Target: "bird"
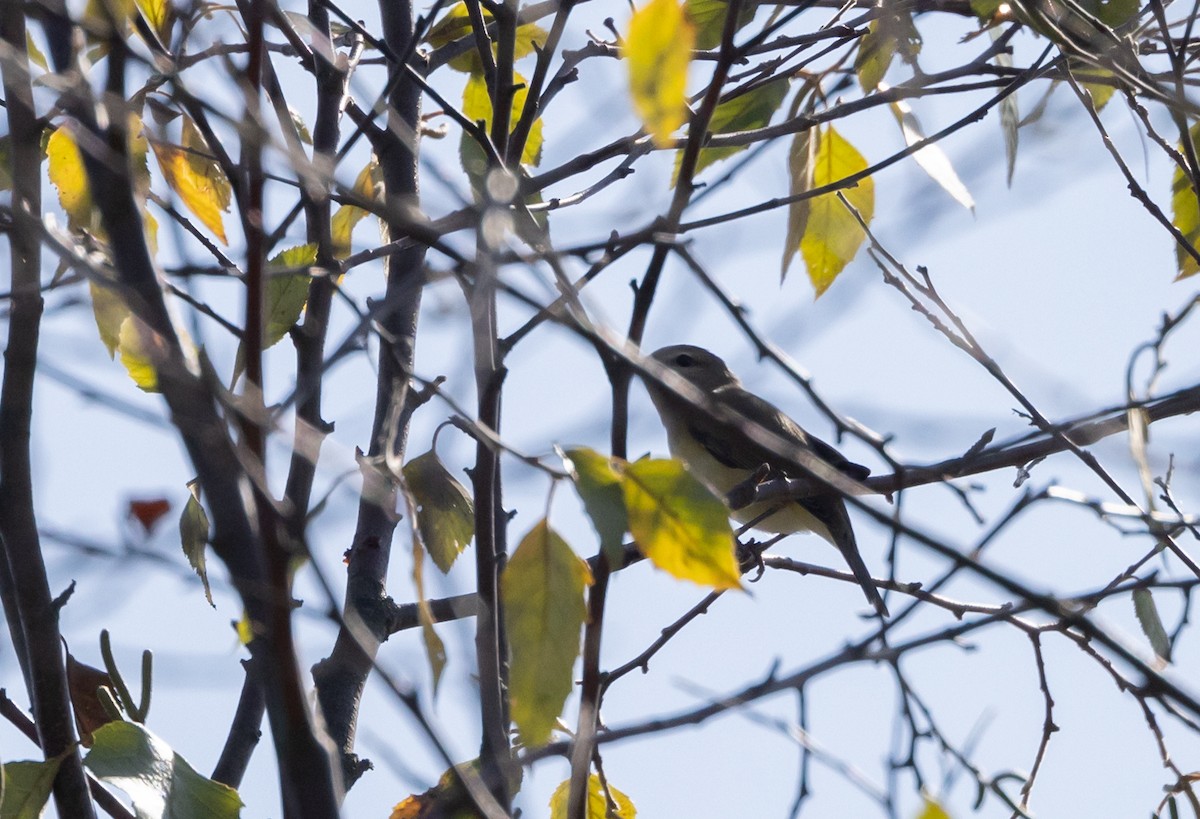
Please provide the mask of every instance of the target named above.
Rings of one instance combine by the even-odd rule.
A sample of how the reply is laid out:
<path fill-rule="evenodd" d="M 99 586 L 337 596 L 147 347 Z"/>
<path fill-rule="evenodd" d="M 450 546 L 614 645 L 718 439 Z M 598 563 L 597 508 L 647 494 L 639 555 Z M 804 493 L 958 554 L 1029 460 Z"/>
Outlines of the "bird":
<path fill-rule="evenodd" d="M 735 425 L 718 420 L 650 378 L 642 378 L 667 432 L 669 450 L 699 479 L 722 497 L 767 466 L 766 479 L 781 477 L 804 478 L 810 474 L 794 462 L 752 440 Z M 713 403 L 814 454 L 850 479 L 861 481 L 871 473 L 868 467 L 848 461 L 832 446 L 806 432 L 795 421 L 771 403 L 748 391 L 720 357 L 699 346 L 674 344 L 657 350 L 649 357 L 702 391 Z M 759 501 L 731 512 L 736 521 L 770 533 L 814 532 L 839 550 L 871 605 L 882 618 L 890 615 L 860 554 L 844 498 L 832 489 L 799 500 Z"/>

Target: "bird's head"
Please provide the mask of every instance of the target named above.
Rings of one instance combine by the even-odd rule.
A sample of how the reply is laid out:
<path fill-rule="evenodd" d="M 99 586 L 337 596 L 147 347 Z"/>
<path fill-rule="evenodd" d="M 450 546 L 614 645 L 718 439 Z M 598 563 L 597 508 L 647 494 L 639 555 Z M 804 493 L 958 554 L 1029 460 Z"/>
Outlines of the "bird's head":
<path fill-rule="evenodd" d="M 738 380 L 721 358 L 705 349 L 690 345 L 673 345 L 656 350 L 650 357 L 705 392 L 711 392 L 721 387 L 740 384 Z"/>

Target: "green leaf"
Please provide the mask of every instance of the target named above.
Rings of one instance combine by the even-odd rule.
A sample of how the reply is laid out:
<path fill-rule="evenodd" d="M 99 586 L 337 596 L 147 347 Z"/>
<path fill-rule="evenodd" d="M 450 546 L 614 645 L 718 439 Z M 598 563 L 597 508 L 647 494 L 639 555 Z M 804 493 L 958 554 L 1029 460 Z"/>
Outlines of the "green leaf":
<path fill-rule="evenodd" d="M 725 134 L 762 128 L 768 125 L 774 113 L 781 105 L 789 87 L 787 77 L 764 84 L 737 97 L 721 103 L 715 108 L 708 129 L 711 134 Z M 697 174 L 709 165 L 745 150 L 749 145 L 702 149 L 697 160 L 696 170 Z M 682 160 L 683 150 L 676 152 L 675 169 L 676 178 Z"/>
<path fill-rule="evenodd" d="M 741 588 L 728 507 L 688 471 L 680 460 L 672 459 L 645 459 L 624 466 L 622 476 L 622 485 L 631 533 L 640 550 L 657 566 L 675 577 L 718 589 Z"/>
<path fill-rule="evenodd" d="M 132 799 L 137 819 L 225 819 L 239 816 L 242 802 L 235 790 L 202 776 L 166 743 L 143 726 L 127 722 L 112 722 L 94 731 L 95 742 L 84 761 L 85 766 L 105 782 L 124 791 Z"/>
<path fill-rule="evenodd" d="M 728 0 L 685 0 L 684 9 L 687 16 L 695 28 L 696 32 L 695 47 L 702 50 L 713 49 L 720 45 L 729 4 Z M 745 3 L 738 18 L 735 30 L 739 30 L 752 20 L 757 9 L 755 3 Z"/>
<path fill-rule="evenodd" d="M 416 506 L 416 520 L 421 537 L 433 561 L 443 573 L 447 572 L 474 536 L 474 507 L 471 494 L 444 466 L 434 451 L 431 450 L 407 463 L 402 469 L 405 482 Z"/>
<path fill-rule="evenodd" d="M 48 801 L 56 775 L 64 757 L 60 756 L 42 761 L 19 761 L 4 763 L 0 770 L 0 819 L 39 819 Z"/>
<path fill-rule="evenodd" d="M 280 341 L 298 321 L 307 299 L 311 275 L 307 272 L 294 272 L 298 269 L 307 268 L 315 264 L 317 248 L 312 244 L 304 244 L 281 251 L 268 261 L 266 270 L 268 278 L 264 292 L 266 313 L 263 326 L 263 349 L 269 348 Z"/>
<path fill-rule="evenodd" d="M 912 61 L 920 51 L 921 37 L 914 24 L 910 13 L 884 14 L 869 24 L 867 33 L 861 40 L 854 67 L 864 92 L 869 93 L 875 90 L 883 79 L 895 56 L 900 53 L 906 60 Z"/>
<path fill-rule="evenodd" d="M 33 38 L 31 33 L 27 31 L 26 36 L 26 44 L 27 54 L 30 61 L 45 71 L 49 71 L 48 63 L 45 56 L 39 48 Z"/>
<path fill-rule="evenodd" d="M 1194 249 L 1200 243 L 1200 206 L 1190 176 L 1177 164 L 1172 175 L 1172 223 Z M 1189 277 L 1200 271 L 1200 266 L 1187 250 L 1177 244 L 1175 249 L 1178 273 L 1177 280 Z M 1200 122 L 1189 129 L 1189 137 L 1196 152 L 1200 156 Z M 1183 147 L 1179 145 L 1179 150 L 1183 152 Z"/>
<path fill-rule="evenodd" d="M 636 809 L 628 797 L 612 785 L 610 780 L 606 787 L 598 775 L 593 773 L 589 776 L 587 790 L 587 803 L 585 819 L 635 819 Z M 551 812 L 550 819 L 568 819 L 568 807 L 570 784 L 569 779 L 560 784 L 552 794 L 549 804 Z M 609 798 L 613 802 L 614 808 L 613 812 L 609 812 Z"/>
<path fill-rule="evenodd" d="M 861 247 L 866 235 L 858 222 L 832 192 L 811 199 L 800 247 L 817 298 L 824 293 Z M 868 165 L 862 155 L 833 128 L 829 127 L 813 135 L 818 141 L 813 160 L 811 182 L 814 189 L 835 183 L 867 169 Z M 841 191 L 867 224 L 872 220 L 874 209 L 874 180 L 868 177 L 858 181 L 857 186 Z"/>
<path fill-rule="evenodd" d="M 198 478 L 187 483 L 190 494 L 189 498 L 181 514 L 179 526 L 182 548 L 189 564 L 201 579 L 206 599 L 210 606 L 215 607 L 206 570 L 206 550 L 209 539 L 210 523 L 207 514 L 200 502 L 200 490 Z"/>
<path fill-rule="evenodd" d="M 511 654 L 509 686 L 512 717 L 526 746 L 534 746 L 546 743 L 573 685 L 572 669 L 579 652 L 580 632 L 586 616 L 584 589 L 593 582 L 587 565 L 543 519 L 524 537 L 506 566 L 501 578 L 501 589 Z"/>
<path fill-rule="evenodd" d="M 574 479 L 574 484 L 595 529 L 600 538 L 601 547 L 611 566 L 620 566 L 622 561 L 624 535 L 628 528 L 628 522 L 620 476 L 608 458 L 589 448 L 579 447 L 566 450 L 565 454 Z"/>
<path fill-rule="evenodd" d="M 686 81 L 696 31 L 677 0 L 650 0 L 643 7 L 635 11 L 629 23 L 624 44 L 624 53 L 628 66 L 633 106 L 656 145 L 663 148 L 669 144 L 673 133 L 685 122 L 687 116 L 686 95 Z"/>
<path fill-rule="evenodd" d="M 1146 588 L 1138 588 L 1133 591 L 1133 600 L 1136 617 L 1155 654 L 1164 661 L 1171 662 L 1171 644 L 1150 590 Z"/>

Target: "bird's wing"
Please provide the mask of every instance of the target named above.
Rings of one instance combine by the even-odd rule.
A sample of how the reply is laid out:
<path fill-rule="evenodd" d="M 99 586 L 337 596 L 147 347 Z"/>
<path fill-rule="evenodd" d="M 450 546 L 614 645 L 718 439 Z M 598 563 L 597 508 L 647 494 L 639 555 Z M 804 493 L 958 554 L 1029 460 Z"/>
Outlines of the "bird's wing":
<path fill-rule="evenodd" d="M 725 387 L 717 390 L 716 398 L 726 406 L 744 416 L 761 420 L 762 426 L 772 433 L 806 447 L 831 466 L 857 481 L 869 476 L 870 468 L 849 461 L 833 447 L 808 433 L 789 417 L 771 403 L 740 387 Z M 781 459 L 769 450 L 729 430 L 724 426 L 699 418 L 689 430 L 719 462 L 731 468 L 753 469 L 765 463 L 776 467 Z"/>

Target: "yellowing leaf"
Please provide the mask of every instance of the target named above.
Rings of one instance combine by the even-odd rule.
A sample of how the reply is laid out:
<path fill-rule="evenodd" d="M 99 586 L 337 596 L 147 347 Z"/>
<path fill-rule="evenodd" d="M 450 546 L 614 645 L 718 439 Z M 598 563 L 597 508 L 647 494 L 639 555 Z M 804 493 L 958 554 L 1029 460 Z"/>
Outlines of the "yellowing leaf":
<path fill-rule="evenodd" d="M 1200 205 L 1197 198 L 1197 190 L 1193 187 L 1190 176 L 1176 165 L 1172 178 L 1172 223 L 1194 249 L 1200 242 Z M 1200 267 L 1188 250 L 1177 244 L 1175 248 L 1178 272 L 1177 279 L 1187 278 L 1200 271 Z M 1200 122 L 1189 129 L 1189 137 L 1195 147 L 1200 148 Z"/>
<path fill-rule="evenodd" d="M 567 450 L 565 454 L 574 477 L 575 487 L 600 538 L 601 548 L 612 566 L 620 566 L 623 555 L 623 537 L 628 528 L 628 521 L 620 478 L 609 459 L 589 448 L 580 447 Z"/>
<path fill-rule="evenodd" d="M 474 536 L 474 508 L 472 496 L 463 485 L 453 477 L 438 458 L 434 450 L 430 451 L 408 462 L 402 469 L 405 481 L 416 507 L 416 517 L 420 535 L 433 561 L 443 573 L 448 572 L 455 561 Z"/>
<path fill-rule="evenodd" d="M 647 459 L 628 464 L 623 468 L 622 485 L 631 533 L 640 550 L 658 567 L 676 577 L 718 589 L 740 589 L 740 573 L 737 564 L 728 508 L 675 459 Z"/>
<path fill-rule="evenodd" d="M 720 45 L 727 11 L 729 7 L 728 0 L 684 0 L 684 11 L 696 30 L 695 48 L 705 50 L 713 49 Z M 744 3 L 735 28 L 740 29 L 752 20 L 757 9 L 755 3 Z"/>
<path fill-rule="evenodd" d="M 48 178 L 57 191 L 60 204 L 65 212 L 72 227 L 84 227 L 91 223 L 91 199 L 82 157 L 69 125 L 63 123 L 50 136 L 46 145 L 46 153 L 48 161 Z"/>
<path fill-rule="evenodd" d="M 465 3 L 458 2 L 430 28 L 426 41 L 435 49 L 465 37 L 474 38 L 470 18 Z M 520 59 L 534 52 L 536 47 L 545 43 L 548 36 L 545 30 L 535 24 L 529 23 L 517 27 L 514 48 L 514 59 Z M 450 59 L 447 64 L 455 70 L 475 74 L 483 74 L 483 67 L 477 48 L 473 48 Z M 494 18 L 487 9 L 481 9 L 485 24 L 490 24 Z M 498 47 L 493 41 L 492 50 L 496 55 Z"/>
<path fill-rule="evenodd" d="M 820 296 L 854 257 L 866 237 L 862 227 L 833 193 L 819 196 L 811 201 L 806 227 L 800 246 L 816 296 Z M 818 188 L 834 183 L 865 170 L 868 166 L 862 155 L 833 128 L 829 127 L 821 133 L 813 164 L 812 187 Z M 874 180 L 868 177 L 859 181 L 856 186 L 842 192 L 868 225 L 874 213 Z"/>
<path fill-rule="evenodd" d="M 587 614 L 583 591 L 593 581 L 588 566 L 543 519 L 523 539 L 509 561 L 501 577 L 501 589 L 511 654 L 509 686 L 512 717 L 526 746 L 546 744 L 572 686 L 572 669 L 579 652 L 580 630 Z"/>
<path fill-rule="evenodd" d="M 350 255 L 353 230 L 357 223 L 369 214 L 368 210 L 352 205 L 342 205 L 333 216 L 331 222 L 331 233 L 335 257 L 342 259 L 346 258 Z M 383 178 L 377 160 L 373 157 L 358 175 L 353 188 L 354 192 L 365 199 L 381 201 L 383 191 Z"/>
<path fill-rule="evenodd" d="M 210 526 L 208 517 L 199 500 L 200 494 L 198 479 L 188 482 L 190 496 L 181 514 L 179 525 L 182 549 L 189 563 L 201 580 L 206 599 L 210 606 L 215 607 L 207 574 L 206 563 L 206 551 L 209 538 Z"/>
<path fill-rule="evenodd" d="M 463 114 L 473 122 L 483 122 L 485 131 L 490 132 L 493 120 L 492 103 L 485 79 L 481 75 L 471 74 L 464 89 L 463 104 Z M 464 133 L 460 145 L 460 153 L 464 171 L 476 178 L 480 178 L 487 172 L 487 158 L 482 149 L 472 137 Z M 535 166 L 540 163 L 543 144 L 543 122 L 539 119 L 532 124 L 521 158 L 522 163 Z M 521 87 L 514 91 L 510 121 L 510 130 L 516 127 L 527 96 L 527 87 Z M 513 77 L 515 84 L 526 84 L 525 78 L 515 71 Z"/>
<path fill-rule="evenodd" d="M 316 259 L 316 245 L 306 244 L 281 251 L 268 261 L 267 268 L 268 279 L 264 295 L 266 313 L 263 328 L 263 349 L 269 348 L 282 339 L 297 322 L 306 303 L 311 276 L 307 271 L 297 272 L 314 264 Z"/>
<path fill-rule="evenodd" d="M 587 789 L 587 803 L 585 819 L 635 819 L 636 809 L 628 797 L 609 782 L 606 789 L 598 775 L 593 773 L 589 777 Z M 557 787 L 551 797 L 549 804 L 551 810 L 550 819 L 568 819 L 568 807 L 570 784 L 569 778 Z M 609 813 L 609 802 L 610 798 L 614 806 L 613 812 Z"/>
<path fill-rule="evenodd" d="M 789 155 L 789 180 L 790 196 L 796 196 L 812 189 L 815 164 L 815 150 L 818 144 L 813 131 L 809 129 L 797 133 L 793 138 Z M 811 204 L 811 199 L 799 199 L 789 204 L 787 231 L 781 265 L 781 282 L 785 278 L 791 262 L 797 252 L 807 227 Z"/>
<path fill-rule="evenodd" d="M 686 95 L 687 74 L 695 38 L 695 29 L 684 13 L 678 0 L 651 0 L 635 13 L 630 21 L 625 41 L 625 56 L 628 63 L 631 95 L 634 108 L 657 146 L 664 147 L 669 144 L 672 135 L 685 121 L 687 116 Z"/>
<path fill-rule="evenodd" d="M 914 25 L 911 15 L 903 12 L 898 14 L 886 14 L 868 24 L 868 33 L 861 39 L 854 66 L 863 90 L 868 93 L 874 91 L 883 79 L 894 57 L 899 53 L 912 60 L 920 50 L 921 38 Z"/>
<path fill-rule="evenodd" d="M 719 104 L 713 112 L 708 129 L 713 134 L 733 133 L 765 127 L 781 104 L 788 90 L 789 83 L 785 78 L 767 83 L 749 92 Z M 702 149 L 697 160 L 696 173 L 715 162 L 745 150 L 749 145 Z M 675 174 L 681 165 L 683 151 L 679 150 L 676 155 Z"/>
<path fill-rule="evenodd" d="M 232 193 L 230 183 L 215 159 L 211 158 L 211 151 L 191 119 L 185 116 L 183 120 L 181 146 L 155 143 L 153 147 L 165 180 L 190 212 L 224 244 L 228 244 L 221 214 L 228 209 Z"/>
<path fill-rule="evenodd" d="M 161 360 L 165 352 L 164 344 L 155 332 L 134 315 L 130 314 L 122 322 L 119 330 L 117 347 L 121 362 L 136 385 L 145 392 L 159 392 L 156 363 Z"/>
<path fill-rule="evenodd" d="M 27 54 L 30 61 L 44 70 L 49 70 L 46 58 L 33 39 L 31 34 L 27 31 L 26 38 L 26 44 Z"/>
<path fill-rule="evenodd" d="M 119 344 L 122 325 L 130 314 L 129 308 L 114 288 L 105 286 L 94 281 L 89 281 L 89 290 L 93 304 L 93 311 L 99 334 L 111 358 L 114 356 Z"/>

